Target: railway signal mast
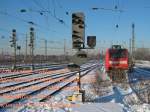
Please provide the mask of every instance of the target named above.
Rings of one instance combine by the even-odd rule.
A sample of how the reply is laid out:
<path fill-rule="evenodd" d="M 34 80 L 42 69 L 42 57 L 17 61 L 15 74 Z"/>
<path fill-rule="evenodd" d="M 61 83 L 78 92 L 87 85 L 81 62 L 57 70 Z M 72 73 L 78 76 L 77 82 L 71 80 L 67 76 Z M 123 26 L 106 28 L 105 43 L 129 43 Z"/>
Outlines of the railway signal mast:
<path fill-rule="evenodd" d="M 87 43 L 88 47 L 85 46 L 85 17 L 83 12 L 75 12 L 77 13 L 73 13 L 72 16 L 72 48 L 77 50 L 77 52 L 74 56 L 72 62 L 73 60 L 74 64 L 79 65 L 79 66 L 86 62 L 87 60 L 87 54 L 84 50 L 83 52 L 83 49 L 93 49 L 95 47 L 96 43 L 96 36 L 88 36 L 87 39 Z"/>
<path fill-rule="evenodd" d="M 11 46 L 12 47 L 14 48 L 14 64 L 13 69 L 16 69 L 16 51 L 17 47 L 16 40 L 17 42 L 16 35 L 16 29 L 14 29 L 12 30 L 12 34 L 11 39 L 13 39 L 9 41 L 12 43 Z"/>
<path fill-rule="evenodd" d="M 76 54 L 73 56 L 72 60 L 74 64 L 70 66 L 69 66 L 71 70 L 77 70 L 79 71 L 77 79 L 78 88 L 79 88 L 77 95 L 78 97 L 78 94 L 80 98 L 82 97 L 82 99 L 80 99 L 77 100 L 84 101 L 84 90 L 81 90 L 80 85 L 81 84 L 80 81 L 81 76 L 80 69 L 80 65 L 81 65 L 87 61 L 87 53 L 82 49 L 93 49 L 95 47 L 96 43 L 96 36 L 89 36 L 87 39 L 87 45 L 90 47 L 85 47 L 85 17 L 83 12 L 77 12 L 72 14 L 72 48 L 77 50 Z"/>

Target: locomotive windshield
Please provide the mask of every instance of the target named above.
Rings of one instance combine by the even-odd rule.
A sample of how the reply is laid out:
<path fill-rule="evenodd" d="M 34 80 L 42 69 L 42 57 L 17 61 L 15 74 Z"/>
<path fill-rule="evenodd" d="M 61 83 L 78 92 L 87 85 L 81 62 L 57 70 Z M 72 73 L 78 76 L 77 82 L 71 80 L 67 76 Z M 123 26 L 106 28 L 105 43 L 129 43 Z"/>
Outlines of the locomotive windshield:
<path fill-rule="evenodd" d="M 110 50 L 110 58 L 126 58 L 127 57 L 127 53 L 125 49 L 120 49 L 118 50 Z"/>

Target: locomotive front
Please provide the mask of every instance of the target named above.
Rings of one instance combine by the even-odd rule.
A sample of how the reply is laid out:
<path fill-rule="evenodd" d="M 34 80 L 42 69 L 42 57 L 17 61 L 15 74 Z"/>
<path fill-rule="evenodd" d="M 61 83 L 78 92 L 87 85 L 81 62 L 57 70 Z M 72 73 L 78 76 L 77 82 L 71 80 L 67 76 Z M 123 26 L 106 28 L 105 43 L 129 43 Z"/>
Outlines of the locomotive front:
<path fill-rule="evenodd" d="M 128 50 L 124 48 L 120 48 L 122 47 L 119 45 L 113 45 L 112 47 L 106 50 L 105 59 L 105 67 L 106 71 L 109 75 L 112 80 L 116 79 L 121 80 L 119 79 L 124 79 L 125 77 L 125 71 L 129 70 L 128 69 Z"/>

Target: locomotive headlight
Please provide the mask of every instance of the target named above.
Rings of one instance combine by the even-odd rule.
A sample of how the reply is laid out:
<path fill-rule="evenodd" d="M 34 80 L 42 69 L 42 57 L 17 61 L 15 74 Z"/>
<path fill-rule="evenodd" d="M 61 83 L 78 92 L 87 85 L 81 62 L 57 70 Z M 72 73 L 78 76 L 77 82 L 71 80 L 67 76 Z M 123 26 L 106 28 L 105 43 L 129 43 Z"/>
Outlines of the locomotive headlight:
<path fill-rule="evenodd" d="M 109 64 L 112 64 L 112 61 L 109 61 Z"/>
<path fill-rule="evenodd" d="M 109 61 L 109 64 L 127 64 L 127 61 Z"/>
<path fill-rule="evenodd" d="M 119 64 L 127 64 L 127 61 L 119 61 Z"/>

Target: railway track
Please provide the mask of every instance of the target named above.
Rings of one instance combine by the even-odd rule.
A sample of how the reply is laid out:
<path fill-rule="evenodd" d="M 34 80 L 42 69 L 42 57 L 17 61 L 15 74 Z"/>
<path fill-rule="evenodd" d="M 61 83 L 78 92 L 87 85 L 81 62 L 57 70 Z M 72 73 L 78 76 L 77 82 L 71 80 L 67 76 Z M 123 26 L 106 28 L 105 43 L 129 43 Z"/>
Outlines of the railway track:
<path fill-rule="evenodd" d="M 59 74 L 50 74 L 45 76 L 44 75 L 42 76 L 42 74 L 39 74 L 40 75 L 40 77 L 34 78 L 30 80 L 24 81 L 23 82 L 20 82 L 15 84 L 6 85 L 6 86 L 0 87 L 0 90 L 3 90 L 3 88 L 15 87 L 14 86 L 17 86 L 22 84 L 25 84 L 30 82 L 33 82 L 33 81 L 35 82 L 35 81 L 38 81 L 46 78 L 49 78 L 54 76 L 57 76 L 62 73 L 59 73 Z M 62 72 L 63 73 L 63 72 Z M 20 78 L 20 77 L 19 77 Z M 6 79 L 7 80 L 7 79 Z M 7 82 L 6 82 L 7 83 Z"/>
<path fill-rule="evenodd" d="M 42 69 L 50 68 L 61 67 L 65 67 L 68 65 L 66 64 L 60 64 L 62 65 L 58 64 L 41 64 L 39 65 L 34 65 L 35 69 L 35 70 Z M 4 73 L 8 72 L 9 69 L 11 71 L 12 66 L 1 66 L 0 69 L 0 73 Z M 33 66 L 31 65 L 17 65 L 17 68 L 22 69 L 29 69 Z"/>
<path fill-rule="evenodd" d="M 32 97 L 38 95 L 36 94 L 40 94 L 43 91 L 62 82 L 65 80 L 66 80 L 76 75 L 77 72 L 73 72 L 75 73 L 70 73 L 62 75 L 63 74 L 59 75 L 57 73 L 57 77 L 56 74 L 50 77 L 47 76 L 43 81 L 36 82 L 31 85 L 27 85 L 22 87 L 20 87 L 13 89 L 12 89 L 8 91 L 2 92 L 1 91 L 0 96 L 4 96 L 3 95 L 12 93 L 16 91 L 20 91 L 22 89 L 20 88 L 24 89 L 32 86 L 36 86 L 38 84 L 45 83 L 46 81 L 49 82 L 52 80 L 59 78 L 60 78 L 59 80 L 48 84 L 48 85 L 41 87 L 41 88 L 28 93 L 20 96 L 20 97 L 7 102 L 4 102 L 6 103 L 0 105 L 0 110 L 1 110 L 12 104 L 20 103 L 21 102 L 27 100 Z M 76 81 L 76 78 L 73 79 L 69 82 L 62 86 L 58 89 L 52 92 L 41 99 L 39 101 L 41 102 L 46 101 L 54 95 L 58 93 L 66 87 Z M 87 67 L 86 69 L 82 69 L 81 72 L 86 71 L 84 74 L 81 75 L 83 76 L 85 75 L 92 70 L 98 66 L 96 65 L 95 65 L 91 67 Z M 11 86 L 15 86 L 17 85 L 13 85 Z"/>
<path fill-rule="evenodd" d="M 146 70 L 141 69 L 137 68 L 138 69 L 135 69 L 133 73 L 129 73 L 128 75 L 129 81 L 130 86 L 135 93 L 138 97 L 142 103 L 150 103 L 150 83 L 149 85 L 150 79 L 150 72 L 149 72 Z"/>
<path fill-rule="evenodd" d="M 6 86 L 5 85 L 2 89 L 1 87 L 0 90 L 7 89 L 8 88 L 12 88 L 12 89 L 8 91 L 2 92 L 0 94 L 1 95 L 12 92 L 19 90 L 24 89 L 28 87 L 29 87 L 39 84 L 53 80 L 58 78 L 59 76 L 59 78 L 62 77 L 69 75 L 67 74 L 64 75 L 60 74 L 54 74 L 52 75 L 46 76 L 44 77 L 31 80 L 19 83 Z M 23 86 L 13 89 L 15 87 L 20 85 L 24 85 L 22 84 L 28 84 L 24 86 Z M 31 84 L 30 83 L 30 82 L 35 82 Z M 58 77 L 55 77 L 56 76 Z M 43 80 L 44 79 L 46 80 Z"/>
<path fill-rule="evenodd" d="M 0 81 L 7 80 L 8 80 L 11 79 L 9 80 L 13 79 L 20 78 L 28 76 L 40 74 L 38 73 L 42 72 L 46 71 L 44 72 L 52 70 L 58 70 L 66 68 L 66 65 L 62 66 L 64 67 L 60 66 L 56 66 L 51 68 L 41 69 L 33 71 L 31 71 L 28 73 L 24 73 L 10 74 L 5 76 L 1 76 L 0 79 Z"/>
<path fill-rule="evenodd" d="M 36 78 L 38 74 L 40 77 L 41 75 L 40 71 L 33 71 L 32 73 L 24 74 L 17 74 L 3 77 L 0 77 L 0 82 L 1 80 L 0 84 L 1 84 L 5 83 L 19 80 L 19 79 L 24 77 L 27 78 L 27 76 L 32 76 L 37 75 L 35 76 Z M 28 81 L 25 81 L 18 83 L 12 85 L 17 85 L 24 84 L 30 82 L 35 81 L 40 79 L 43 79 L 49 77 L 49 75 L 47 76 L 43 75 L 46 77 L 41 76 L 43 77 L 41 78 L 41 77 L 34 79 L 32 79 Z M 45 69 L 47 70 L 42 70 L 42 72 L 48 72 L 52 70 L 49 69 Z M 7 87 L 7 88 L 11 86 L 11 85 L 9 85 L 5 87 Z M 56 70 L 60 70 L 62 69 L 58 69 Z M 1 86 L 0 89 L 2 89 Z M 83 69 L 85 68 L 80 68 Z M 53 70 L 54 71 L 57 69 Z M 64 69 L 63 67 L 62 71 L 63 69 Z M 60 72 L 62 73 L 64 72 Z"/>
<path fill-rule="evenodd" d="M 61 87 L 57 90 L 48 95 L 39 101 L 41 102 L 45 102 L 49 100 L 52 96 L 58 93 L 66 87 L 70 85 L 77 80 L 76 78 L 74 79 L 63 86 Z M 81 77 L 82 77 L 95 68 L 96 67 L 92 68 L 89 70 L 85 72 L 87 73 L 82 74 Z"/>
<path fill-rule="evenodd" d="M 8 79 L 6 80 L 10 79 L 13 79 L 21 77 L 24 77 L 37 74 L 40 72 L 44 71 L 55 70 L 64 69 L 64 67 L 55 67 L 51 68 L 43 69 L 32 71 L 31 71 L 28 73 L 22 73 L 10 75 L 0 77 L 0 80 L 3 80 Z"/>

